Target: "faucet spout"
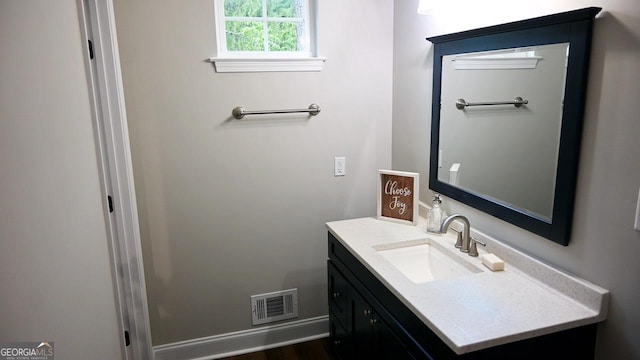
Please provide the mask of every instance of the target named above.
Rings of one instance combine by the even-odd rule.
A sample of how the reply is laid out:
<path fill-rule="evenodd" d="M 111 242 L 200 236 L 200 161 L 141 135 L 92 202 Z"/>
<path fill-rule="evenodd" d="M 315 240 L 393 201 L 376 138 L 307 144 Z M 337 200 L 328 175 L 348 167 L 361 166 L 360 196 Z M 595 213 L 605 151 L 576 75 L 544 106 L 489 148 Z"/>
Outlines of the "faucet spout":
<path fill-rule="evenodd" d="M 468 219 L 464 216 L 460 214 L 453 214 L 444 219 L 441 225 L 440 229 L 440 233 L 446 233 L 449 227 L 453 221 L 458 220 L 462 222 L 464 226 L 463 231 L 461 234 L 462 239 L 461 244 L 456 244 L 456 247 L 459 247 L 461 251 L 466 253 L 469 252 L 470 246 L 470 223 Z"/>

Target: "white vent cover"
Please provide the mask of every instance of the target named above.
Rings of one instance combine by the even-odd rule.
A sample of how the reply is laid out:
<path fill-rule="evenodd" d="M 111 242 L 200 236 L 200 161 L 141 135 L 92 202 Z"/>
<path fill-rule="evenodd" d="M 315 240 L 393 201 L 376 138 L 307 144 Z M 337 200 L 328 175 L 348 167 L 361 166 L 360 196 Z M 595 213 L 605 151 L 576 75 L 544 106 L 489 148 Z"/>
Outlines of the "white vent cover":
<path fill-rule="evenodd" d="M 255 295 L 251 296 L 252 320 L 252 324 L 256 325 L 278 321 L 286 319 L 298 317 L 298 311 L 297 288 L 270 293 Z"/>

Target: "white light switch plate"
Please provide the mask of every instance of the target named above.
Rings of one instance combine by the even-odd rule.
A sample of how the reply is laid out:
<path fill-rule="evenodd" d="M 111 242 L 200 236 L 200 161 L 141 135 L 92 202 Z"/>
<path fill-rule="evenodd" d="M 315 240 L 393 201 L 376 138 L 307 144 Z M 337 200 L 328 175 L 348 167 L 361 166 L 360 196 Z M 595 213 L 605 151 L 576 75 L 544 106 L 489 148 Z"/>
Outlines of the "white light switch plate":
<path fill-rule="evenodd" d="M 636 230 L 640 231 L 640 189 L 639 191 L 637 203 L 635 218 L 635 222 L 634 226 Z"/>
<path fill-rule="evenodd" d="M 344 157 L 335 157 L 334 162 L 334 176 L 345 176 L 346 174 L 346 158 Z"/>

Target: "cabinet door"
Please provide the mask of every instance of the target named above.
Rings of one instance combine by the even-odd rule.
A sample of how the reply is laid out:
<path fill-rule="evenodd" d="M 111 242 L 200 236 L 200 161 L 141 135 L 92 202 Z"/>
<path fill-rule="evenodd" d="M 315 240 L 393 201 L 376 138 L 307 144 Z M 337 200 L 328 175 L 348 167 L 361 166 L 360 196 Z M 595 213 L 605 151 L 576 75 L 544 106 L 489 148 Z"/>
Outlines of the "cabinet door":
<path fill-rule="evenodd" d="M 385 321 L 379 317 L 375 310 L 360 294 L 355 291 L 351 291 L 350 295 L 353 311 L 353 347 L 356 359 L 392 359 L 397 360 L 410 359 L 414 359 L 405 347 L 403 343 L 399 340 Z"/>
<path fill-rule="evenodd" d="M 359 294 L 357 291 L 351 291 L 350 296 L 353 318 L 353 325 L 352 329 L 354 358 L 359 359 L 368 359 L 377 358 L 376 353 L 372 322 L 373 309 Z"/>
<path fill-rule="evenodd" d="M 373 329 L 373 342 L 377 345 L 376 352 L 379 359 L 409 360 L 416 360 L 408 351 L 402 342 L 398 339 L 389 326 L 374 313 L 371 321 Z"/>
<path fill-rule="evenodd" d="M 345 359 L 345 360 L 353 358 L 353 353 L 351 345 L 351 340 L 349 335 L 345 328 L 338 322 L 336 320 L 334 315 L 330 313 L 330 336 L 331 346 L 336 355 L 338 359 Z"/>
<path fill-rule="evenodd" d="M 349 286 L 347 281 L 344 277 L 333 265 L 329 260 L 328 265 L 328 286 L 329 308 L 332 315 L 340 322 L 343 327 L 347 328 L 348 322 L 347 323 L 348 294 L 347 294 Z"/>

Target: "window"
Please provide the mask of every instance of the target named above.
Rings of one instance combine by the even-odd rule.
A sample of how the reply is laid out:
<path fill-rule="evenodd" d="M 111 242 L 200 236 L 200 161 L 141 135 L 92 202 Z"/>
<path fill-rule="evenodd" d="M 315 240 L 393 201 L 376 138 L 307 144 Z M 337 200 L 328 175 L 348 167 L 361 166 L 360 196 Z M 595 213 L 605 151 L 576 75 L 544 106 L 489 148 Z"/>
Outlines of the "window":
<path fill-rule="evenodd" d="M 312 8 L 313 0 L 215 0 L 218 52 L 218 57 L 210 59 L 215 63 L 217 72 L 289 71 L 320 71 L 324 59 L 315 57 L 314 35 L 315 23 L 310 15 L 315 13 Z"/>
<path fill-rule="evenodd" d="M 257 52 L 278 53 L 282 52 L 310 56 L 309 47 L 309 26 L 307 12 L 307 1 L 301 0 L 224 0 L 224 18 L 225 34 L 223 43 L 227 52 Z"/>

